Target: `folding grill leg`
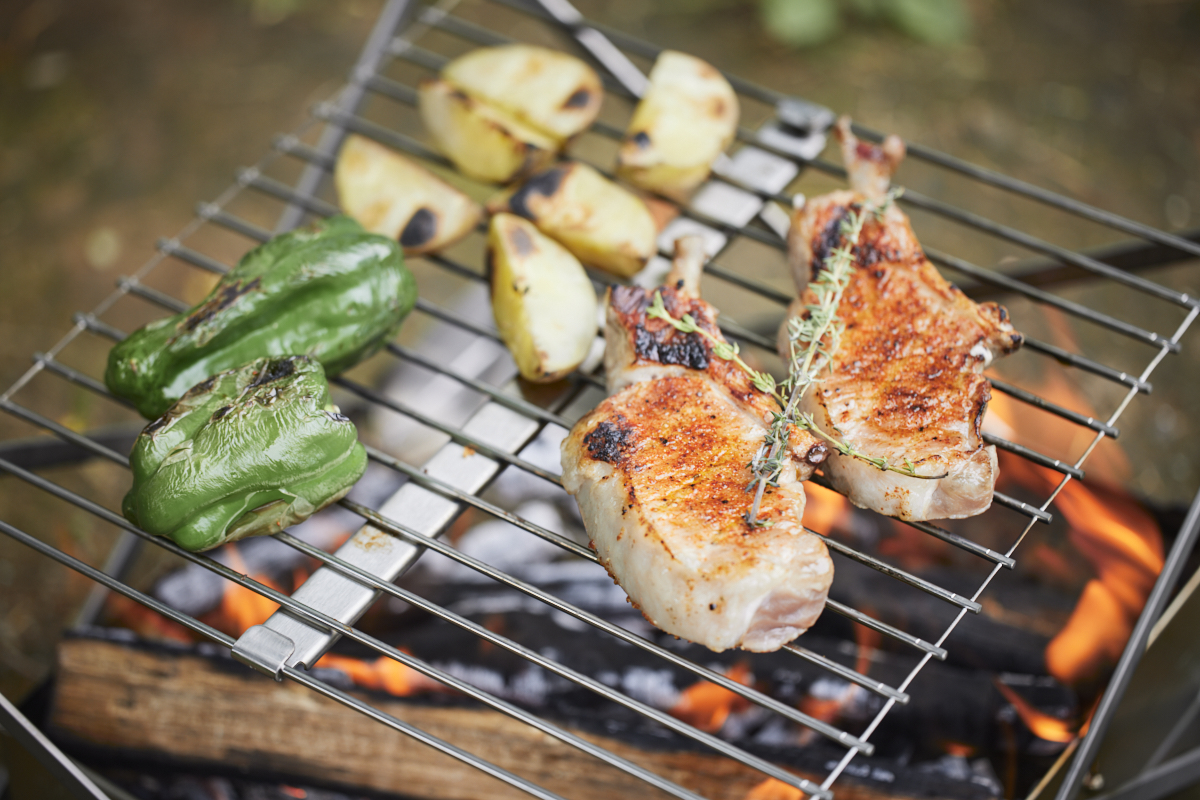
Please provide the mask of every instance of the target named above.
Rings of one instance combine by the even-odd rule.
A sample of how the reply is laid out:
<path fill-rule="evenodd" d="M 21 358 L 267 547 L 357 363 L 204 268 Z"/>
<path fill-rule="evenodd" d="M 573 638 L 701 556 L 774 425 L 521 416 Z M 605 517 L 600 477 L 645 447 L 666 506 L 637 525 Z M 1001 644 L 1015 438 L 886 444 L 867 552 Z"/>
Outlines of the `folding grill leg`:
<path fill-rule="evenodd" d="M 109 796 L 98 787 L 83 771 L 19 711 L 4 695 L 0 694 L 0 725 L 77 797 L 87 800 L 109 800 Z"/>
<path fill-rule="evenodd" d="M 1092 799 L 1094 800 L 1156 800 L 1184 789 L 1200 781 L 1200 746 L 1149 770 L 1113 792 Z"/>

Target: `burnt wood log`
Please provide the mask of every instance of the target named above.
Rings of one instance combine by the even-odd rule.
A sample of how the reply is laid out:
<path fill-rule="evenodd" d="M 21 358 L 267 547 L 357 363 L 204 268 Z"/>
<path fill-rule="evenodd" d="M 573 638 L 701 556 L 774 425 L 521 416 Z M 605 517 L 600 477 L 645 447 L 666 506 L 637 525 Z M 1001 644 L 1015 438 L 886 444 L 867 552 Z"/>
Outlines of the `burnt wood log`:
<path fill-rule="evenodd" d="M 48 719 L 49 732 L 69 750 L 111 764 L 140 758 L 152 763 L 302 779 L 323 785 L 446 800 L 519 797 L 523 794 L 358 713 L 292 682 L 277 684 L 216 651 L 208 653 L 73 636 L 61 642 L 56 683 Z M 375 707 L 564 796 L 586 800 L 627 796 L 660 796 L 647 785 L 509 717 L 452 697 L 433 702 L 371 694 L 365 698 Z M 765 778 L 756 771 L 708 751 L 651 749 L 636 741 L 577 728 L 579 735 L 711 799 L 741 800 Z M 975 800 L 993 795 L 967 780 L 960 785 L 927 771 L 902 778 L 863 759 L 855 763 L 863 777 L 845 779 L 838 783 L 838 800 L 880 800 L 885 797 L 968 798 Z"/>

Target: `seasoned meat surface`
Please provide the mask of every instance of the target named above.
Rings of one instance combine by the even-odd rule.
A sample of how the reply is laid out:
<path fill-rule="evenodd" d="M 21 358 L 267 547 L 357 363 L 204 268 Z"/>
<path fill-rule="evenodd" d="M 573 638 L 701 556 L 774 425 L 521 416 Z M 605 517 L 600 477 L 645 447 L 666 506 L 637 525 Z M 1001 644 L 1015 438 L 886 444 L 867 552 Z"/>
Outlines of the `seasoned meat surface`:
<path fill-rule="evenodd" d="M 745 518 L 753 497 L 746 489 L 753 479 L 748 465 L 764 439 L 775 405 L 733 364 L 712 354 L 712 344 L 697 334 L 684 334 L 645 313 L 654 295 L 638 288 L 621 287 L 611 290 L 608 309 L 606 364 L 612 395 L 577 423 L 562 448 L 564 486 L 577 498 L 586 527 L 603 564 L 648 619 L 663 630 L 720 651 L 734 647 L 758 651 L 773 651 L 805 631 L 821 613 L 834 570 L 822 539 L 802 529 L 804 494 L 801 483 L 827 455 L 825 446 L 806 433 L 793 430 L 779 485 L 766 490 L 759 516 L 770 524 L 754 527 Z M 715 308 L 689 295 L 687 279 L 659 289 L 673 318 L 687 313 L 718 338 Z"/>
<path fill-rule="evenodd" d="M 910 461 L 918 474 L 945 478 L 924 480 L 882 470 L 835 452 L 823 468 L 833 485 L 857 505 L 908 520 L 959 518 L 981 513 L 990 506 L 997 470 L 994 448 L 984 445 L 979 431 L 990 393 L 982 371 L 996 357 L 1015 351 L 1022 341 L 1002 307 L 993 303 L 976 304 L 942 278 L 925 256 L 905 215 L 892 203 L 882 215 L 869 217 L 853 252 L 857 261 L 837 312 L 846 327 L 831 364 L 822 369 L 819 383 L 806 394 L 804 408 L 824 430 L 834 431 L 866 453 L 898 465 Z M 892 139 L 881 148 L 856 141 L 843 121 L 837 127 L 855 190 L 835 192 L 809 201 L 796 211 L 789 237 L 789 258 L 800 294 L 789 315 L 800 315 L 816 298 L 809 285 L 831 250 L 841 244 L 840 225 L 850 211 L 861 213 L 868 201 L 879 205 L 903 147 Z M 780 333 L 780 353 L 787 352 L 786 324 Z"/>

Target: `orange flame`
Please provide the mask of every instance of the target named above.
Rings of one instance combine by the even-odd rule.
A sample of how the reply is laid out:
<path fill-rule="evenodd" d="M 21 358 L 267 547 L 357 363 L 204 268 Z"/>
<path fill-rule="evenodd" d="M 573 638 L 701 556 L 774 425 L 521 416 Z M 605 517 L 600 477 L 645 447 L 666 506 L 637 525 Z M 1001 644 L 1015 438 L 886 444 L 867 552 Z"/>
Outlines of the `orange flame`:
<path fill-rule="evenodd" d="M 827 534 L 844 522 L 851 512 L 849 501 L 842 495 L 810 482 L 805 484 L 806 501 L 802 522 L 804 526 L 823 534 Z"/>
<path fill-rule="evenodd" d="M 749 701 L 729 690 L 708 681 L 702 680 L 685 689 L 676 703 L 669 711 L 672 715 L 705 732 L 714 733 L 720 730 L 731 712 L 745 710 L 749 705 Z M 738 663 L 725 672 L 726 676 L 744 685 L 750 686 L 754 677 L 745 663 Z"/>
<path fill-rule="evenodd" d="M 744 800 L 804 800 L 807 796 L 804 792 L 775 778 L 768 778 L 754 787 L 746 794 Z"/>
<path fill-rule="evenodd" d="M 1048 672 L 1064 683 L 1075 684 L 1095 677 L 1119 658 L 1163 564 L 1162 536 L 1153 518 L 1126 493 L 1114 487 L 1124 484 L 1131 469 L 1122 448 L 1106 438 L 1088 460 L 1088 486 L 1078 481 L 1068 481 L 1053 503 L 1070 527 L 1069 538 L 1075 549 L 1089 562 L 1097 577 L 1087 582 L 1068 622 L 1048 645 L 1045 654 Z M 1092 432 L 1077 426 L 1064 426 L 1046 414 L 1022 407 L 1020 415 L 1016 403 L 1004 395 L 994 395 L 989 413 L 993 425 L 1003 426 L 1005 435 L 1053 456 L 1073 460 L 1095 436 Z M 1003 452 L 1001 478 L 1007 483 L 1016 482 L 1047 493 L 1059 484 L 1061 475 Z M 1038 393 L 1062 406 L 1096 417 L 1087 399 L 1061 368 L 1048 371 Z M 1052 558 L 1042 571 L 1070 577 L 1071 565 L 1063 558 Z M 1038 561 L 1058 553 L 1045 545 L 1037 551 Z M 1069 337 L 1069 331 L 1060 320 L 1059 338 Z"/>
<path fill-rule="evenodd" d="M 190 630 L 153 610 L 125 596 L 114 593 L 107 598 L 107 612 L 114 625 L 130 629 L 144 639 L 173 641 L 183 643 L 192 643 L 195 639 Z"/>
<path fill-rule="evenodd" d="M 1095 438 L 1095 433 L 1088 428 L 1063 423 L 1060 418 L 993 390 L 983 425 L 985 430 L 1054 457 L 1073 462 Z M 1101 418 L 1064 368 L 1048 364 L 1046 374 L 1036 388 L 1036 394 L 1063 407 L 1097 419 Z M 1117 485 L 1125 484 L 1132 472 L 1128 458 L 1121 447 L 1112 439 L 1104 438 L 1087 459 L 1088 477 Z M 1007 468 L 1000 471 L 1000 481 L 1009 484 L 1015 476 Z"/>
<path fill-rule="evenodd" d="M 1031 731 L 1040 738 L 1054 742 L 1067 743 L 1073 740 L 1076 734 L 1069 723 L 1038 710 L 1034 707 L 1013 689 L 996 678 L 993 682 L 997 688 L 1014 707 L 1018 715 Z"/>
<path fill-rule="evenodd" d="M 941 744 L 944 750 L 948 755 L 961 758 L 968 758 L 973 756 L 977 751 L 976 747 L 967 743 L 950 740 L 943 740 Z"/>
<path fill-rule="evenodd" d="M 363 688 L 386 692 L 395 696 L 409 696 L 424 690 L 437 690 L 443 688 L 441 684 L 413 669 L 384 655 L 371 662 L 333 654 L 326 654 L 316 662 L 315 667 L 336 669 L 346 674 L 354 684 Z"/>
<path fill-rule="evenodd" d="M 213 626 L 231 635 L 238 636 L 250 627 L 264 622 L 278 609 L 278 605 L 266 597 L 251 589 L 232 582 L 227 588 L 218 607 L 206 616 L 206 621 Z M 246 566 L 236 547 L 229 547 L 227 551 L 229 555 L 230 569 L 245 574 Z M 265 575 L 252 575 L 251 579 L 277 591 L 283 590 Z"/>
<path fill-rule="evenodd" d="M 1047 647 L 1045 655 L 1049 673 L 1065 683 L 1072 684 L 1092 677 L 1118 660 L 1164 563 L 1161 535 L 1154 519 L 1130 498 L 1118 492 L 1106 491 L 1102 500 L 1092 489 L 1078 482 L 1066 484 L 1054 504 L 1071 526 L 1069 538 L 1081 554 L 1092 564 L 1098 576 L 1086 585 L 1078 603 L 1067 623 Z"/>
<path fill-rule="evenodd" d="M 858 656 L 856 662 L 855 670 L 864 675 L 868 673 L 872 658 L 881 643 L 882 635 L 878 630 L 861 625 L 854 625 L 856 643 L 858 647 Z M 863 613 L 874 615 L 871 609 L 865 608 Z"/>

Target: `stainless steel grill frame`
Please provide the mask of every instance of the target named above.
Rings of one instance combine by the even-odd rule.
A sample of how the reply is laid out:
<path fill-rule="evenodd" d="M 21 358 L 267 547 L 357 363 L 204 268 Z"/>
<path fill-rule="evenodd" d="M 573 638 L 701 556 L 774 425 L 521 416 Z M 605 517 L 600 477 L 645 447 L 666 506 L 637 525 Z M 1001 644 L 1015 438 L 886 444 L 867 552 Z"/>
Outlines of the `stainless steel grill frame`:
<path fill-rule="evenodd" d="M 1118 436 L 1117 422 L 1135 395 L 1151 391 L 1150 377 L 1200 314 L 1200 302 L 1084 253 L 1072 251 L 915 191 L 906 191 L 901 202 L 1038 254 L 1058 269 L 1115 282 L 1179 310 L 1179 320 L 1168 334 L 1146 329 L 1050 293 L 1033 269 L 998 272 L 927 246 L 930 260 L 979 288 L 1015 294 L 1147 345 L 1151 356 L 1137 375 L 1046 342 L 1027 340 L 1029 350 L 1124 387 L 1125 395 L 1106 419 L 1087 417 L 1007 382 L 992 379 L 993 389 L 1094 433 L 1089 445 L 1070 463 L 989 434 L 988 442 L 1063 476 L 1051 494 L 1037 507 L 997 492 L 994 504 L 1020 516 L 1011 547 L 1000 553 L 931 523 L 909 524 L 990 564 L 986 577 L 969 598 L 817 532 L 839 556 L 857 561 L 953 606 L 957 613 L 942 635 L 932 643 L 831 599 L 827 608 L 914 650 L 920 661 L 897 686 L 888 685 L 806 648 L 801 638 L 786 650 L 886 699 L 877 715 L 858 736 L 839 729 L 476 560 L 437 539 L 464 509 L 472 507 L 556 544 L 579 558 L 596 561 L 593 551 L 482 499 L 479 494 L 504 469 L 518 469 L 560 486 L 559 476 L 522 458 L 519 452 L 549 424 L 568 428 L 604 385 L 596 375 L 576 373 L 550 402 L 523 398 L 512 379 L 489 384 L 439 363 L 411 347 L 388 345 L 390 356 L 448 377 L 481 396 L 484 403 L 463 427 L 450 426 L 345 377 L 334 385 L 446 435 L 452 441 L 422 466 L 372 447 L 368 456 L 408 479 L 396 496 L 376 509 L 345 499 L 340 506 L 362 517 L 364 528 L 331 555 L 284 532 L 274 537 L 324 565 L 290 598 L 203 555 L 192 554 L 134 527 L 116 512 L 1 457 L 0 469 L 125 531 L 103 572 L 0 520 L 0 531 L 99 583 L 83 617 L 93 616 L 107 591 L 118 591 L 232 651 L 235 657 L 279 679 L 287 677 L 536 797 L 557 796 L 403 722 L 316 678 L 305 669 L 343 635 L 676 797 L 695 798 L 697 794 L 356 629 L 352 623 L 382 594 L 398 598 L 719 753 L 823 800 L 833 798 L 832 786 L 858 753 L 872 753 L 871 736 L 895 704 L 909 702 L 908 687 L 931 658 L 946 658 L 945 641 L 967 614 L 981 611 L 979 598 L 1000 570 L 1015 567 L 1014 552 L 1035 524 L 1050 521 L 1049 505 L 1069 480 L 1082 478 L 1084 463 L 1103 438 Z M 387 74 L 396 61 L 435 71 L 449 59 L 416 43 L 432 30 L 481 46 L 510 40 L 454 12 L 460 0 L 415 9 L 410 0 L 389 0 L 347 84 L 330 102 L 319 104 L 302 130 L 276 139 L 274 150 L 213 202 L 199 204 L 196 219 L 175 237 L 158 242 L 159 253 L 90 313 L 76 315 L 74 327 L 0 397 L 0 408 L 91 454 L 128 468 L 128 459 L 99 439 L 75 433 L 15 400 L 33 380 L 66 380 L 118 404 L 97 378 L 70 367 L 61 356 L 84 334 L 117 341 L 126 334 L 103 319 L 119 300 L 134 296 L 174 313 L 188 304 L 149 285 L 146 279 L 166 261 L 219 274 L 230 266 L 188 243 L 201 228 L 212 225 L 257 244 L 274 233 L 229 210 L 236 197 L 252 192 L 282 204 L 274 231 L 288 230 L 310 216 L 328 216 L 338 209 L 319 196 L 346 133 L 358 133 L 436 165 L 453 166 L 423 142 L 372 119 L 362 108 L 371 99 L 413 115 L 416 90 Z M 845 746 L 845 755 L 817 785 L 391 583 L 430 549 L 788 719 Z M 235 640 L 122 582 L 123 567 L 141 542 L 149 542 L 277 602 L 281 611 Z M 911 143 L 909 156 L 1138 238 L 1132 251 L 1168 259 L 1200 256 L 1200 245 Z M 1200 527 L 1200 506 L 1193 505 L 1089 732 L 1075 755 L 1060 798 L 1074 795 L 1153 622 L 1161 611 Z M 684 208 L 681 217 L 727 244 L 740 237 L 782 250 L 784 241 L 761 221 L 738 224 Z M 738 130 L 741 144 L 837 178 L 844 170 L 817 157 L 801 159 L 755 130 Z M 783 307 L 791 295 L 721 264 L 715 254 L 705 273 Z M 498 338 L 487 320 L 476 320 L 422 298 L 416 312 L 483 338 Z M 715 176 L 760 205 L 791 202 L 788 194 L 755 188 L 726 166 Z M 652 59 L 660 49 L 606 27 L 588 22 L 624 51 Z M 727 318 L 721 325 L 727 336 L 752 348 L 774 349 L 771 339 Z M 435 254 L 422 260 L 466 281 L 486 281 L 477 267 Z M 775 106 L 788 97 L 728 75 L 741 97 Z M 490 0 L 523 14 L 563 34 L 536 6 L 516 0 Z M 299 179 L 288 182 L 274 176 L 286 159 L 301 162 Z M 591 133 L 619 140 L 623 130 L 598 121 Z M 605 75 L 606 90 L 627 99 L 629 90 Z M 823 147 L 823 131 L 813 131 L 805 147 Z M 858 127 L 859 136 L 879 140 L 878 133 Z M 315 146 L 304 142 L 321 126 Z"/>

